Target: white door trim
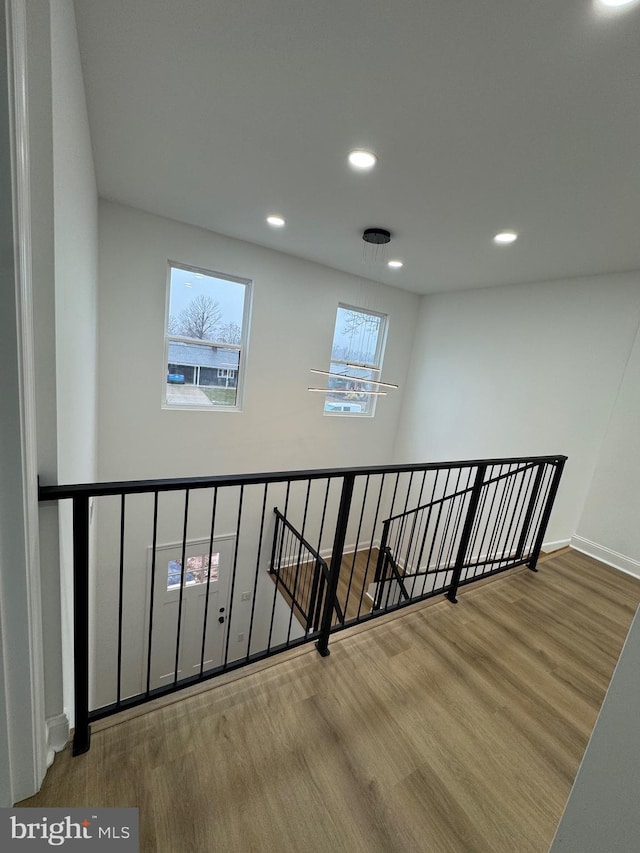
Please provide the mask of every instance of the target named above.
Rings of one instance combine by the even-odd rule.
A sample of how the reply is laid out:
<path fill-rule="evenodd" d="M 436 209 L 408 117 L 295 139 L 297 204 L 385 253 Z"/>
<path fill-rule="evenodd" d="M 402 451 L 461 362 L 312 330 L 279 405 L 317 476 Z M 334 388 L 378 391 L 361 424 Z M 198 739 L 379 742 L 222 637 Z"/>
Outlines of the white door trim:
<path fill-rule="evenodd" d="M 47 729 L 45 717 L 44 673 L 39 552 L 39 534 L 36 427 L 35 413 L 36 409 L 32 282 L 31 200 L 27 78 L 28 74 L 26 0 L 5 0 L 7 35 L 7 64 L 9 84 L 9 108 L 11 147 L 15 285 L 20 411 L 21 452 L 27 623 L 23 634 L 28 645 L 30 666 L 25 674 L 29 681 L 30 707 L 12 708 L 11 694 L 6 696 L 10 719 L 31 727 L 32 752 L 28 755 L 24 754 L 13 758 L 14 798 L 20 799 L 36 792 L 42 783 L 47 768 Z"/>

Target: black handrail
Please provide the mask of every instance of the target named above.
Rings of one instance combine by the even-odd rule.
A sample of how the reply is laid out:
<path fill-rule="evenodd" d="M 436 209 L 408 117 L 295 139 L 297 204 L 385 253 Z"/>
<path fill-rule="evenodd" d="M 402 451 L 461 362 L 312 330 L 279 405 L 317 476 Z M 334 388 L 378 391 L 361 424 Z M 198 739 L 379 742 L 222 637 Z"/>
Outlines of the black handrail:
<path fill-rule="evenodd" d="M 274 513 L 277 519 L 275 527 L 270 571 L 291 599 L 292 607 L 297 610 L 305 621 L 305 627 L 308 632 L 317 631 L 321 611 L 325 586 L 329 583 L 330 573 L 327 563 L 317 551 L 275 506 Z M 286 527 L 298 545 L 297 552 L 294 548 L 295 572 L 294 588 L 292 590 L 282 573 L 282 542 L 280 538 L 280 526 Z M 313 579 L 310 589 L 305 588 L 299 593 L 299 574 L 302 566 L 309 566 L 309 556 L 313 564 Z M 342 621 L 344 617 L 338 601 L 336 601 L 334 608 L 338 621 Z M 309 554 L 303 561 L 303 549 Z M 283 567 L 290 568 L 290 564 Z"/>
<path fill-rule="evenodd" d="M 414 534 L 425 524 L 416 567 L 409 570 L 414 590 L 417 578 L 452 572 L 446 587 L 446 596 L 455 604 L 458 586 L 471 582 L 479 576 L 476 571 L 481 568 L 480 576 L 485 577 L 519 565 L 526 565 L 534 572 L 566 458 L 561 456 L 552 459 L 537 457 L 524 461 L 485 461 L 477 463 L 474 483 L 460 489 L 457 480 L 455 490 L 418 506 L 390 516 L 384 522 L 375 578 L 376 582 L 384 583 L 389 560 L 398 565 L 389 543 L 394 529 L 397 549 L 402 547 L 408 557 L 413 547 L 415 555 Z M 443 559 L 445 552 L 442 542 L 434 567 L 429 568 L 437 536 L 433 535 L 425 570 L 420 568 L 432 511 L 437 508 L 435 527 L 439 527 L 442 511 L 447 503 L 445 530 L 449 531 L 453 508 L 458 499 L 457 517 L 448 555 L 456 551 L 455 559 Z M 499 483 L 504 486 L 496 509 L 497 521 L 493 526 L 487 554 L 471 554 L 480 531 L 489 491 Z M 494 510 L 497 487 L 490 502 L 487 525 Z M 489 556 L 504 539 L 499 557 Z M 507 525 L 508 508 L 515 503 L 514 510 Z M 457 534 L 463 514 L 465 519 L 459 538 Z M 535 539 L 531 540 L 532 528 L 537 531 Z M 409 544 L 402 544 L 405 537 L 409 538 Z M 405 571 L 411 561 L 405 559 Z M 518 482 L 515 502 L 513 493 Z M 520 498 L 526 501 L 526 512 Z M 527 541 L 531 545 L 525 555 Z M 500 474 L 493 474 L 497 466 Z M 529 471 L 528 481 L 523 475 Z M 468 569 L 475 569 L 470 577 Z M 518 534 L 517 546 L 514 538 Z"/>
<path fill-rule="evenodd" d="M 425 503 L 410 510 L 406 510 L 388 518 L 387 521 L 391 522 L 408 516 L 437 505 L 445 501 L 471 493 L 474 487 L 471 486 L 449 494 L 445 497 Z M 484 480 L 483 486 L 489 485 L 495 483 L 531 469 L 539 467 L 540 460 L 524 465 L 514 470 Z M 496 462 L 487 461 L 477 463 L 478 467 L 483 466 L 495 465 Z M 509 464 L 503 462 L 500 464 Z"/>
<path fill-rule="evenodd" d="M 119 481 L 60 485 L 39 485 L 39 501 L 71 499 L 81 495 L 98 496 L 145 493 L 159 491 L 177 491 L 234 486 L 269 484 L 310 480 L 342 478 L 348 475 L 376 475 L 471 468 L 481 465 L 506 465 L 524 462 L 552 463 L 568 460 L 564 455 L 551 456 L 520 457 L 457 461 L 438 463 L 416 463 L 395 465 L 365 466 L 354 468 L 347 467 L 244 474 Z"/>
<path fill-rule="evenodd" d="M 39 486 L 40 501 L 69 499 L 73 502 L 75 755 L 89 749 L 91 722 L 314 640 L 321 655 L 328 655 L 330 634 L 441 593 L 454 601 L 458 587 L 520 564 L 535 569 L 566 458 L 561 455 L 231 475 Z M 117 611 L 111 621 L 114 676 L 112 693 L 106 692 L 98 707 L 90 708 L 89 611 L 89 581 L 91 498 L 119 497 L 119 546 L 114 566 L 107 560 L 106 576 L 113 585 Z M 140 685 L 122 674 L 130 652 L 131 621 L 126 590 L 132 578 L 140 586 L 140 565 L 126 541 L 131 533 L 126 496 L 146 494 L 153 498 L 150 582 L 145 580 L 149 608 L 140 633 L 146 638 L 140 653 Z M 164 492 L 184 492 L 184 508 L 170 506 L 169 520 L 179 517 L 182 540 L 174 545 L 181 555 L 176 617 L 178 626 L 170 665 L 161 660 L 163 675 L 150 676 L 157 651 L 155 633 L 162 611 L 154 612 L 154 596 L 167 591 L 167 578 L 158 587 L 155 570 L 167 567 L 156 556 L 168 534 L 161 529 L 168 515 L 159 498 Z M 306 631 L 293 624 L 293 610 L 301 605 L 295 580 L 290 611 L 283 622 L 276 583 L 271 594 L 264 583 L 269 537 L 273 536 L 270 565 L 274 568 L 280 531 L 290 531 L 298 550 L 288 556 L 302 565 L 302 548 L 315 562 L 306 610 Z M 233 558 L 228 561 L 230 588 L 228 603 L 218 607 L 217 622 L 225 623 L 219 663 L 204 660 L 210 634 L 209 593 L 216 535 L 234 539 Z M 205 584 L 188 573 L 188 545 L 205 540 L 192 531 L 206 526 L 209 556 L 203 613 L 195 627 L 186 589 L 189 584 Z M 379 589 L 395 579 L 400 593 L 380 607 L 370 607 L 368 591 L 377 580 Z M 283 512 L 276 510 L 273 531 L 266 513 L 269 490 L 278 484 L 287 485 Z M 197 490 L 213 490 L 211 515 L 205 518 L 200 506 L 196 526 L 190 521 Z M 182 634 L 186 629 L 197 647 L 197 662 L 181 663 L 184 645 Z M 354 553 L 349 576 L 340 582 L 341 564 L 346 550 Z M 301 507 L 296 506 L 295 484 L 307 484 Z M 364 555 L 359 577 L 355 583 L 357 555 Z M 312 529 L 319 545 L 312 546 L 305 525 Z M 331 544 L 329 564 L 319 555 Z M 296 512 L 303 518 L 299 531 L 292 519 Z M 220 526 L 236 528 L 232 534 L 220 535 Z M 427 479 L 431 502 L 422 500 Z M 132 612 L 137 631 L 142 613 Z M 103 643 L 99 662 L 108 657 Z M 246 653 L 236 647 L 243 639 Z M 427 571 L 421 570 L 425 555 Z"/>

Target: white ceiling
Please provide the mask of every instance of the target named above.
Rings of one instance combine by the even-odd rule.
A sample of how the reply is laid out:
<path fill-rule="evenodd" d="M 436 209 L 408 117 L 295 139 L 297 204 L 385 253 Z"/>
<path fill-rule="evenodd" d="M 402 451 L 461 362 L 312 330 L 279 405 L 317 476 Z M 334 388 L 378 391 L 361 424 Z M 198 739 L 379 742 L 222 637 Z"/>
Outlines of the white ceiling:
<path fill-rule="evenodd" d="M 494 284 L 535 281 L 640 268 L 640 7 L 600 14 L 590 0 L 140 0 L 75 0 L 99 190 L 103 197 L 421 293 Z M 386 257 L 401 257 L 406 264 L 401 271 L 363 264 L 361 232 L 367 226 L 386 226 L 394 235 Z M 367 176 L 350 171 L 345 158 L 352 147 L 372 148 L 380 158 L 376 170 Z M 519 230 L 521 239 L 509 248 L 494 247 L 492 235 L 504 228 Z M 270 212 L 282 213 L 288 225 L 277 232 L 264 222 Z"/>

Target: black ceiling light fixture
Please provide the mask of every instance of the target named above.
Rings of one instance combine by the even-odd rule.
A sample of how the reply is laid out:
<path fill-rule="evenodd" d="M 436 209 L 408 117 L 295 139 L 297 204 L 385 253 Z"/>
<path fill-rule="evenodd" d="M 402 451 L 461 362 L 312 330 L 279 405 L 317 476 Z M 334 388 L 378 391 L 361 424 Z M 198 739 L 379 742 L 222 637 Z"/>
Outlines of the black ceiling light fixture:
<path fill-rule="evenodd" d="M 377 263 L 383 261 L 385 256 L 386 246 L 391 241 L 391 234 L 389 230 L 379 227 L 368 227 L 363 231 L 362 238 L 364 242 L 363 251 L 363 261 L 370 263 Z"/>
<path fill-rule="evenodd" d="M 374 244 L 381 245 L 389 243 L 391 239 L 391 233 L 386 229 L 375 227 L 365 228 L 363 235 L 363 239 L 365 242 Z"/>

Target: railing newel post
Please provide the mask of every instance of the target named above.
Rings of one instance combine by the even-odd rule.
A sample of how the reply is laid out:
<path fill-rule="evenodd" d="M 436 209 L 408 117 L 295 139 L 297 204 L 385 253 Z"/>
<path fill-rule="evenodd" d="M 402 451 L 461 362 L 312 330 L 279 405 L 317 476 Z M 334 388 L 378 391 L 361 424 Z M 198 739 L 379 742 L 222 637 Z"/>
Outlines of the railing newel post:
<path fill-rule="evenodd" d="M 89 751 L 91 732 L 89 722 L 89 496 L 84 494 L 73 498 L 73 582 L 74 590 L 73 601 L 74 623 L 74 734 L 72 752 L 75 757 Z"/>
<path fill-rule="evenodd" d="M 453 603 L 457 603 L 456 596 L 473 528 L 487 468 L 487 464 L 483 463 L 478 466 L 465 521 L 458 549 L 451 582 L 445 597 Z"/>
<path fill-rule="evenodd" d="M 524 552 L 524 548 L 526 543 L 528 531 L 530 527 L 538 497 L 544 473 L 545 464 L 543 463 L 538 466 L 531 494 L 523 522 L 522 529 L 515 555 L 516 559 L 521 559 Z"/>
<path fill-rule="evenodd" d="M 314 566 L 313 579 L 309 599 L 307 626 L 306 630 L 309 632 L 316 630 L 317 619 L 318 599 L 320 577 L 322 570 L 317 558 Z"/>
<path fill-rule="evenodd" d="M 383 522 L 383 530 L 379 548 L 374 577 L 374 581 L 378 582 L 381 578 L 384 570 L 384 564 L 385 562 L 384 553 L 387 546 L 389 530 L 390 520 L 388 519 Z"/>
<path fill-rule="evenodd" d="M 337 517 L 335 534 L 329 572 L 329 581 L 326 593 L 321 625 L 321 632 L 316 647 L 321 656 L 328 656 L 330 652 L 328 646 L 335 606 L 337 602 L 337 590 L 352 498 L 355 480 L 355 473 L 349 473 L 344 476 L 340 503 Z"/>
<path fill-rule="evenodd" d="M 565 464 L 567 458 L 560 458 L 554 463 L 555 467 L 555 471 L 549 492 L 539 525 L 538 533 L 536 537 L 531 559 L 527 565 L 530 570 L 535 572 L 538 571 L 537 565 L 547 527 L 553 507 Z"/>

